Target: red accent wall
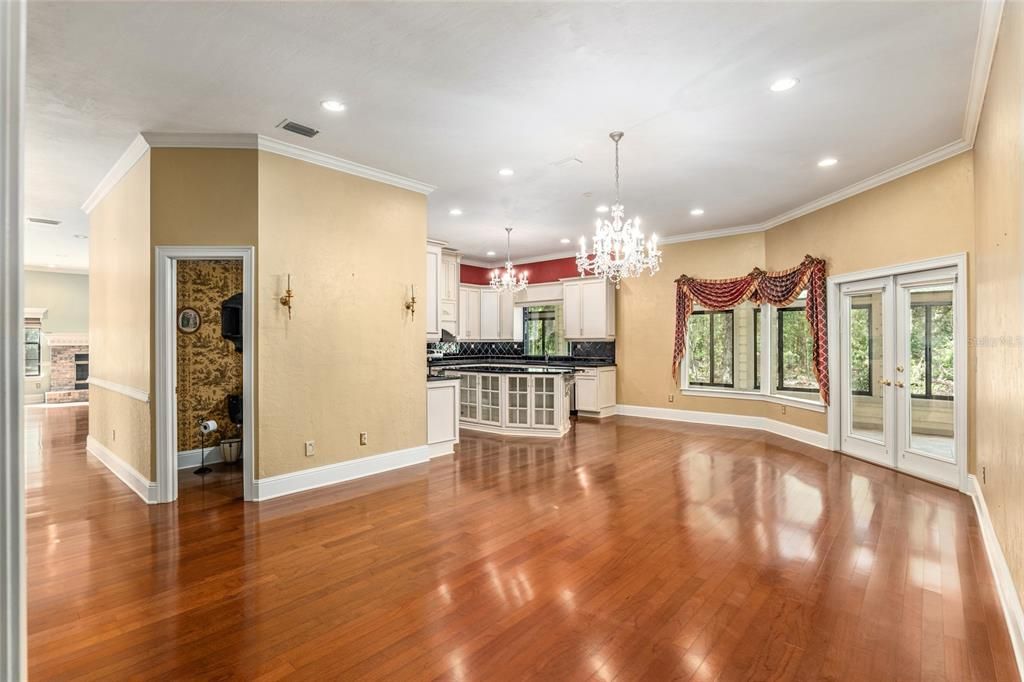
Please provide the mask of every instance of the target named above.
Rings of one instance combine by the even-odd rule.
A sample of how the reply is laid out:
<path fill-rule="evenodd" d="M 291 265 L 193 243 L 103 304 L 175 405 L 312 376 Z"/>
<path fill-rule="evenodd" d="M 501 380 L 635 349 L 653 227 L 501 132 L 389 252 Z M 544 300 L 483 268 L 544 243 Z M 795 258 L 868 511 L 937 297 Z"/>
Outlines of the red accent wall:
<path fill-rule="evenodd" d="M 574 257 L 567 257 L 558 259 L 515 265 L 516 272 L 526 271 L 529 283 L 536 284 L 559 281 L 564 278 L 579 277 Z M 466 264 L 460 264 L 460 282 L 466 284 L 488 284 L 493 270 Z"/>

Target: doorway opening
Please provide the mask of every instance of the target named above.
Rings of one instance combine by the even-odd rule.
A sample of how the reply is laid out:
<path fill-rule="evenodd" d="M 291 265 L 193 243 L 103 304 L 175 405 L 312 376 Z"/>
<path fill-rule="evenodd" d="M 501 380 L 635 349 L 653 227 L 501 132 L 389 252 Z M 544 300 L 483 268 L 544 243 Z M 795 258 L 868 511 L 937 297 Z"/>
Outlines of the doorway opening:
<path fill-rule="evenodd" d="M 957 489 L 966 490 L 966 351 L 967 315 L 962 256 L 878 271 L 830 279 L 830 358 L 835 365 L 834 408 L 829 414 L 830 440 L 833 449 Z"/>
<path fill-rule="evenodd" d="M 156 407 L 157 483 L 160 502 L 173 502 L 182 490 L 200 488 L 204 493 L 225 499 L 252 499 L 254 473 L 252 388 L 254 380 L 253 363 L 253 247 L 157 247 L 156 328 Z"/>

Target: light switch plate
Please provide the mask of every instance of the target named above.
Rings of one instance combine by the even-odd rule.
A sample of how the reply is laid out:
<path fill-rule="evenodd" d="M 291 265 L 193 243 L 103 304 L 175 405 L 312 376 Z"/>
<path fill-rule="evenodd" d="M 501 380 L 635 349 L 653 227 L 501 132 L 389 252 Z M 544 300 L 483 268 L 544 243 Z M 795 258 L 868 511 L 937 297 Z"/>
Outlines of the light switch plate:
<path fill-rule="evenodd" d="M 313 457 L 315 454 L 315 441 L 311 440 L 307 440 L 309 441 L 305 441 L 305 457 Z"/>

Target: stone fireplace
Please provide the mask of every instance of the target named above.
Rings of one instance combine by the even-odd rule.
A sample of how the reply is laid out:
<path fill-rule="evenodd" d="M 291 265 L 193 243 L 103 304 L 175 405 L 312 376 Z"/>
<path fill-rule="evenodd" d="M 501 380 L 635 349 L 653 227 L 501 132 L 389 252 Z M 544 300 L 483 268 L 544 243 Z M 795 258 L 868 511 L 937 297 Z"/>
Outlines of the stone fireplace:
<path fill-rule="evenodd" d="M 83 402 L 88 400 L 89 348 L 86 335 L 78 334 L 53 334 L 47 338 L 50 354 L 50 390 L 45 393 L 45 403 Z"/>

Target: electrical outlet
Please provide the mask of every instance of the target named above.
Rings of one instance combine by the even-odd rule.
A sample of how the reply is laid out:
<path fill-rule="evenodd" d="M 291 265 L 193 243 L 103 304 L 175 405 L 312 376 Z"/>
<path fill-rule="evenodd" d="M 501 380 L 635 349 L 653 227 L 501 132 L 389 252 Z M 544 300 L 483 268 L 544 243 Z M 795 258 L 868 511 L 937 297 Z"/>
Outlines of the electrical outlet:
<path fill-rule="evenodd" d="M 311 440 L 307 440 L 309 441 L 305 441 L 305 457 L 313 457 L 315 454 L 315 441 Z"/>
<path fill-rule="evenodd" d="M 674 394 L 669 394 L 668 398 L 668 402 L 672 403 L 673 401 L 674 403 Z"/>
<path fill-rule="evenodd" d="M 359 442 L 361 446 L 363 446 L 367 445 L 368 441 L 368 436 L 367 432 L 360 432 L 359 438 Z"/>
<path fill-rule="evenodd" d="M 782 405 L 781 408 L 781 414 L 784 415 L 787 413 L 787 407 L 786 405 Z"/>

